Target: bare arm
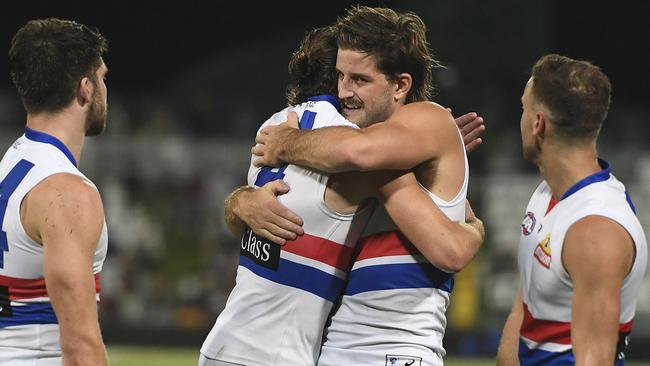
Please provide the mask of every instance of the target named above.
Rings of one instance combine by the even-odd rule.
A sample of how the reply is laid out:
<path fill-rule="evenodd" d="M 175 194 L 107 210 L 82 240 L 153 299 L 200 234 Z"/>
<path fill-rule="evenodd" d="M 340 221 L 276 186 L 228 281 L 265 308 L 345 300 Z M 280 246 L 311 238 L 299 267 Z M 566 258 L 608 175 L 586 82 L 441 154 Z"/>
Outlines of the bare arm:
<path fill-rule="evenodd" d="M 517 292 L 517 296 L 511 312 L 508 317 L 504 326 L 502 333 L 497 355 L 497 366 L 519 366 L 519 360 L 518 355 L 520 331 L 524 316 L 523 303 L 521 289 Z"/>
<path fill-rule="evenodd" d="M 588 216 L 573 224 L 567 233 L 563 248 L 562 261 L 574 284 L 571 329 L 571 340 L 577 365 L 599 365 L 612 364 L 614 360 L 619 327 L 621 290 L 622 282 L 629 271 L 634 260 L 634 245 L 630 236 L 622 226 L 608 218 L 601 216 Z"/>
<path fill-rule="evenodd" d="M 482 222 L 473 215 L 473 211 L 469 208 L 468 223 L 459 223 L 450 220 L 431 200 L 419 186 L 413 173 L 407 173 L 380 188 L 379 195 L 383 202 L 386 209 L 393 220 L 404 234 L 432 264 L 445 271 L 454 272 L 459 271 L 469 263 L 478 251 L 484 239 L 485 234 Z M 415 221 L 413 217 L 419 218 Z"/>
<path fill-rule="evenodd" d="M 336 172 L 357 170 L 402 169 L 409 169 L 420 163 L 437 156 L 441 147 L 436 141 L 444 141 L 457 137 L 456 129 L 448 127 L 454 123 L 449 112 L 436 104 L 425 102 L 409 104 L 400 108 L 384 123 L 377 123 L 367 128 L 357 129 L 345 127 L 330 127 L 309 131 L 291 129 L 288 125 L 270 126 L 262 130 L 256 139 L 257 145 L 251 150 L 257 157 L 254 163 L 258 166 L 267 165 L 276 166 L 281 162 L 287 162 L 312 168 L 327 172 Z M 475 147 L 481 142 L 475 142 L 484 130 L 483 119 L 473 114 L 466 114 L 456 121 L 463 131 L 475 139 L 466 142 Z M 290 118 L 290 123 L 295 123 L 296 117 L 294 113 Z"/>
<path fill-rule="evenodd" d="M 240 236 L 247 225 L 257 234 L 280 245 L 286 244 L 286 240 L 292 240 L 304 233 L 302 228 L 303 222 L 300 217 L 278 202 L 276 197 L 289 191 L 288 185 L 279 179 L 268 183 L 258 189 L 247 186 L 240 187 L 231 193 L 225 201 L 225 217 L 227 226 L 234 235 Z"/>
<path fill-rule="evenodd" d="M 100 196 L 96 189 L 80 177 L 68 174 L 57 174 L 46 179 L 34 188 L 24 200 L 24 224 L 29 234 L 42 243 L 44 250 L 44 274 L 47 290 L 59 324 L 63 362 L 64 366 L 99 365 L 108 365 L 107 356 L 99 327 L 93 264 L 96 247 L 104 225 L 104 214 Z"/>

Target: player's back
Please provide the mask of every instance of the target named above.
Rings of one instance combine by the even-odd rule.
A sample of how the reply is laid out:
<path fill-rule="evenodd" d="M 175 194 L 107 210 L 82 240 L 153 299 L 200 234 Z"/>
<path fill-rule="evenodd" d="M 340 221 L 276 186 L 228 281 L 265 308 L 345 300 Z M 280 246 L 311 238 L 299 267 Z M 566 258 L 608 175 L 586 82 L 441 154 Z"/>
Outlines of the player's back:
<path fill-rule="evenodd" d="M 350 273 L 345 293 L 326 330 L 326 337 L 318 363 L 324 366 L 348 364 L 371 365 L 441 365 L 445 353 L 442 342 L 446 325 L 446 311 L 454 281 L 453 273 L 446 272 L 432 265 L 397 228 L 383 208 L 379 207 L 374 212 L 357 249 L 358 253 Z M 464 221 L 469 172 L 466 156 L 463 183 L 456 196 L 449 201 L 444 200 L 423 188 L 434 202 L 452 221 Z M 458 143 L 462 145 L 460 134 Z"/>
<path fill-rule="evenodd" d="M 240 264 L 237 271 L 236 283 L 224 309 L 201 349 L 203 355 L 211 359 L 248 365 L 315 365 L 322 339 L 322 332 L 329 313 L 342 292 L 352 257 L 353 249 L 364 228 L 371 211 L 370 206 L 353 215 L 342 215 L 329 209 L 323 200 L 329 177 L 320 172 L 292 165 L 286 165 L 276 169 L 252 167 L 252 162 L 249 174 L 249 184 L 259 186 L 276 179 L 284 179 L 291 188 L 290 193 L 278 197 L 281 203 L 303 218 L 305 234 L 281 247 L 267 241 L 248 230 L 242 238 Z M 335 98 L 314 98 L 294 108 L 300 118 L 300 128 L 317 128 L 335 125 L 355 126 L 344 120 L 335 107 Z M 276 124 L 287 119 L 287 109 L 274 116 L 262 126 Z"/>
<path fill-rule="evenodd" d="M 0 221 L 2 228 L 0 235 L 0 364 L 21 365 L 25 362 L 29 365 L 34 365 L 35 359 L 52 360 L 60 359 L 61 353 L 57 320 L 48 295 L 44 278 L 43 258 L 43 247 L 26 233 L 21 221 L 20 206 L 26 194 L 42 181 L 53 174 L 66 173 L 80 176 L 87 180 L 77 168 L 74 157 L 62 142 L 50 135 L 26 128 L 25 135 L 16 140 L 5 154 L 0 164 Z M 99 294 L 99 276 L 107 250 L 107 231 L 104 223 L 101 237 L 96 249 L 93 266 L 95 277 L 97 294 Z"/>

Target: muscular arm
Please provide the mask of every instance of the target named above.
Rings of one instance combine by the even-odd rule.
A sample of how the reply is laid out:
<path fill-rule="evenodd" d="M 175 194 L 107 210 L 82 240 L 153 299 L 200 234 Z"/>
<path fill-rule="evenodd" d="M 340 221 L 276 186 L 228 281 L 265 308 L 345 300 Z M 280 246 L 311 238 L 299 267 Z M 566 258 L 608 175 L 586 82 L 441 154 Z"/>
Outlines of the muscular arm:
<path fill-rule="evenodd" d="M 439 209 L 419 186 L 413 173 L 407 173 L 379 188 L 379 195 L 387 211 L 393 220 L 404 234 L 432 264 L 445 271 L 454 272 L 459 271 L 469 263 L 478 251 L 483 241 L 485 235 L 482 222 L 469 209 L 468 223 L 460 223 L 452 221 Z"/>
<path fill-rule="evenodd" d="M 60 326 L 60 335 L 64 366 L 89 365 L 107 365 L 107 356 L 99 328 L 93 264 L 96 247 L 104 225 L 104 214 L 100 196 L 96 189 L 78 176 L 67 174 L 57 174 L 46 179 L 34 188 L 24 200 L 24 223 L 28 233 L 44 246 L 44 274 L 47 290 Z"/>
<path fill-rule="evenodd" d="M 571 329 L 571 340 L 577 365 L 600 365 L 611 364 L 614 360 L 619 326 L 621 289 L 623 280 L 629 271 L 634 260 L 634 245 L 632 239 L 624 228 L 610 219 L 602 216 L 588 216 L 573 224 L 566 235 L 563 248 L 562 261 L 574 284 Z"/>
<path fill-rule="evenodd" d="M 520 330 L 523 321 L 524 315 L 522 295 L 520 289 L 517 294 L 517 296 L 511 312 L 508 317 L 504 326 L 502 333 L 497 355 L 497 366 L 518 366 L 519 364 L 518 354 Z"/>
<path fill-rule="evenodd" d="M 291 129 L 284 126 L 271 126 L 263 129 L 256 139 L 258 145 L 252 149 L 257 156 L 256 165 L 275 165 L 281 161 L 309 167 L 330 173 L 337 172 L 359 170 L 363 171 L 385 169 L 409 169 L 438 155 L 442 142 L 459 137 L 456 128 L 448 128 L 455 123 L 450 113 L 439 105 L 428 102 L 419 102 L 406 105 L 398 109 L 387 121 L 360 129 L 344 127 L 329 127 L 308 131 Z"/>

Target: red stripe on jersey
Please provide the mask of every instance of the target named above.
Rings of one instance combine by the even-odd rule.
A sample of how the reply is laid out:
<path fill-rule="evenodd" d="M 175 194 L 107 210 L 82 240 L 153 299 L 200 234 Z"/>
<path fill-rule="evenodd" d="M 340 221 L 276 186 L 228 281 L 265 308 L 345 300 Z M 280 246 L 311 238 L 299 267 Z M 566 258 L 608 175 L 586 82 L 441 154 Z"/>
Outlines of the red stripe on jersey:
<path fill-rule="evenodd" d="M 566 345 L 571 345 L 571 322 L 563 322 L 534 319 L 526 304 L 523 304 L 524 310 L 524 317 L 520 331 L 521 335 L 529 339 L 539 343 L 551 342 Z M 625 323 L 619 325 L 619 333 L 628 333 L 631 331 L 633 324 L 633 319 L 629 322 Z"/>
<path fill-rule="evenodd" d="M 353 249 L 347 246 L 319 237 L 310 235 L 305 233 L 305 234 L 292 241 L 287 241 L 285 245 L 281 247 L 282 250 L 288 252 L 324 263 L 344 271 L 350 270 L 350 264 L 352 259 Z"/>
<path fill-rule="evenodd" d="M 24 279 L 5 276 L 0 275 L 0 286 L 4 286 L 8 288 L 10 300 L 15 300 L 45 297 L 49 297 L 47 291 L 45 281 L 43 278 L 35 279 Z M 100 293 L 101 289 L 99 273 L 94 275 L 96 293 Z"/>
<path fill-rule="evenodd" d="M 409 255 L 418 254 L 419 252 L 411 242 L 399 231 L 387 231 L 362 238 L 358 245 L 359 253 L 357 261 L 370 258 L 401 255 Z"/>
<path fill-rule="evenodd" d="M 547 215 L 555 206 L 559 201 L 555 197 L 551 195 L 547 209 L 545 215 Z"/>
<path fill-rule="evenodd" d="M 619 333 L 628 333 L 632 331 L 634 321 L 632 319 L 631 321 L 619 325 Z"/>
<path fill-rule="evenodd" d="M 571 323 L 567 322 L 561 322 L 545 320 L 538 320 L 533 317 L 525 303 L 524 304 L 524 317 L 520 331 L 521 335 L 536 342 L 550 342 L 567 345 L 571 344 Z"/>

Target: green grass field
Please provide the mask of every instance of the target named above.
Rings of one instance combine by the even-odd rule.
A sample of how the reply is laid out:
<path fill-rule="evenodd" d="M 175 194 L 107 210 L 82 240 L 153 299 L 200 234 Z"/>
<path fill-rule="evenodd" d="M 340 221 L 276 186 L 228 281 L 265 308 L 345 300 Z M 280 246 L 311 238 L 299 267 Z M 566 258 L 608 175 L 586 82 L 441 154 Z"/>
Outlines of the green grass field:
<path fill-rule="evenodd" d="M 110 362 L 111 366 L 196 366 L 198 361 L 198 348 L 157 348 L 135 347 L 112 346 L 108 348 Z M 494 365 L 494 361 L 488 359 L 484 360 L 452 358 L 446 358 L 445 365 L 450 366 L 481 366 Z"/>
<path fill-rule="evenodd" d="M 198 361 L 198 348 L 165 348 L 141 347 L 109 346 L 108 350 L 111 366 L 196 366 Z M 445 366 L 483 366 L 494 365 L 494 359 L 467 359 L 451 357 L 445 357 Z M 625 366 L 648 366 L 650 363 L 638 362 L 627 362 Z"/>

